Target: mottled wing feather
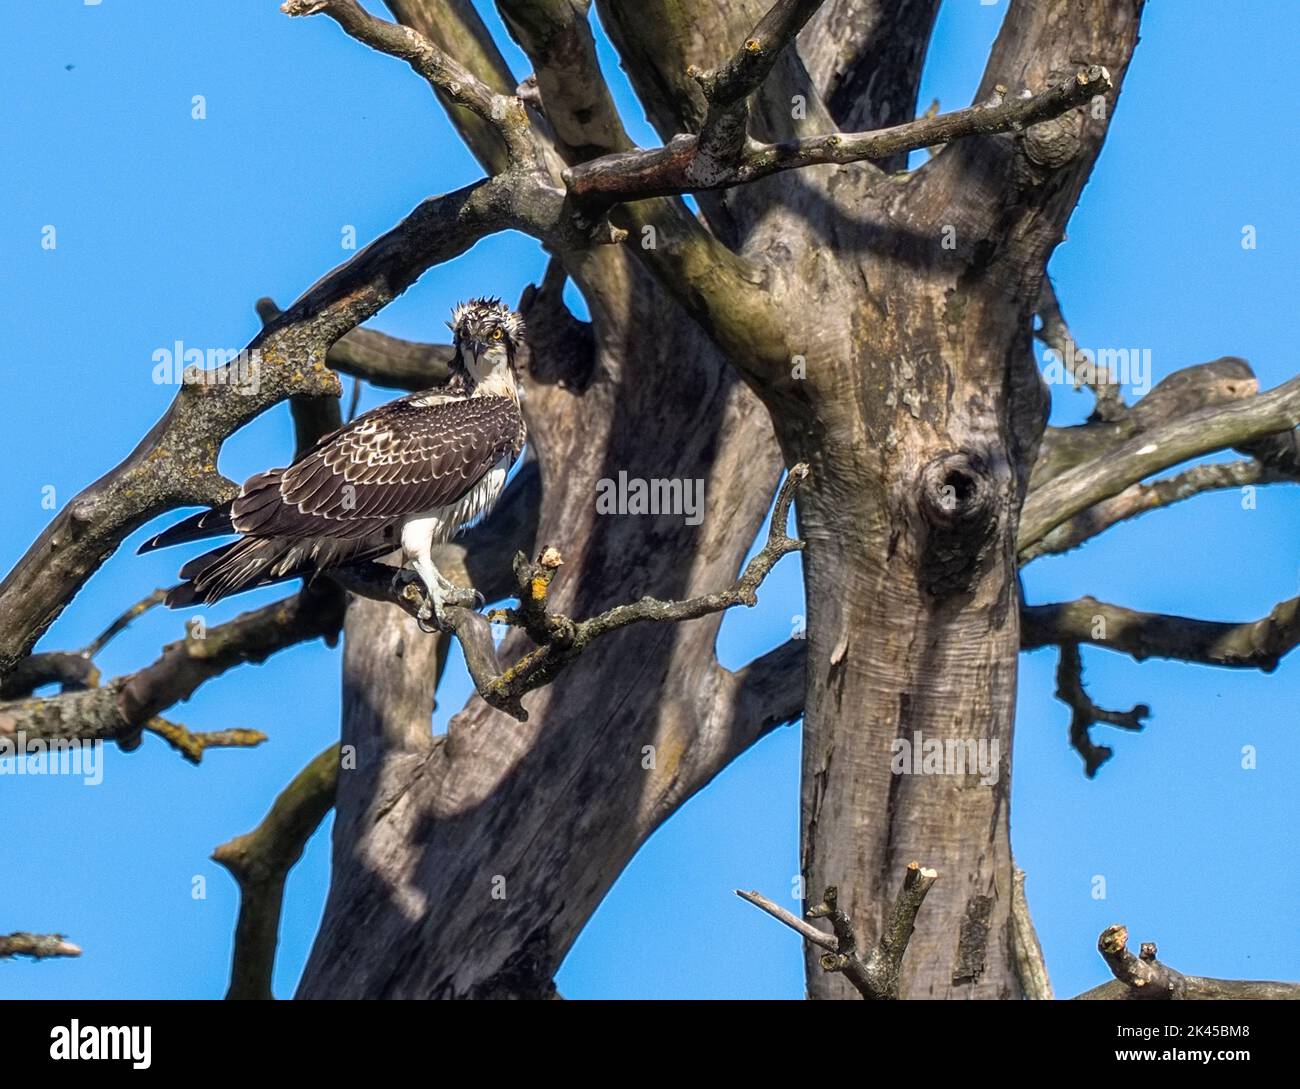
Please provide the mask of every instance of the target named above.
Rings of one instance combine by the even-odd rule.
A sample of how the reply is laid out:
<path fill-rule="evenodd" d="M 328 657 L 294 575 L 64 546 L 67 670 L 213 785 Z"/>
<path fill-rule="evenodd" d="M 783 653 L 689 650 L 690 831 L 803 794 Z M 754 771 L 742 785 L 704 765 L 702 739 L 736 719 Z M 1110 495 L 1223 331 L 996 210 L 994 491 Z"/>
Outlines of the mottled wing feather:
<path fill-rule="evenodd" d="M 456 503 L 505 455 L 517 456 L 525 435 L 518 405 L 508 397 L 482 397 L 429 403 L 430 398 L 417 395 L 400 399 L 364 415 L 328 437 L 286 470 L 276 470 L 250 479 L 233 508 L 233 524 L 241 533 L 284 537 L 327 536 L 355 538 L 377 533 L 404 517 Z"/>

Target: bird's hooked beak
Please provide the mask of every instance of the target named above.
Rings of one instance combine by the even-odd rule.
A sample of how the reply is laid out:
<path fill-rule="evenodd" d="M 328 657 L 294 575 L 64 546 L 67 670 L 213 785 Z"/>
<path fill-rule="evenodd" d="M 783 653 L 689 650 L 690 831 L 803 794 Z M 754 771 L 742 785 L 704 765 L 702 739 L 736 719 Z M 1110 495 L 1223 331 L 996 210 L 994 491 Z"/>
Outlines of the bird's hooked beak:
<path fill-rule="evenodd" d="M 486 343 L 466 334 L 459 333 L 456 326 L 452 321 L 445 322 L 448 329 L 452 331 L 455 340 L 468 355 L 476 365 L 487 347 Z"/>
<path fill-rule="evenodd" d="M 488 346 L 486 342 L 469 336 L 464 336 L 460 341 L 461 347 L 473 364 L 477 365 Z"/>

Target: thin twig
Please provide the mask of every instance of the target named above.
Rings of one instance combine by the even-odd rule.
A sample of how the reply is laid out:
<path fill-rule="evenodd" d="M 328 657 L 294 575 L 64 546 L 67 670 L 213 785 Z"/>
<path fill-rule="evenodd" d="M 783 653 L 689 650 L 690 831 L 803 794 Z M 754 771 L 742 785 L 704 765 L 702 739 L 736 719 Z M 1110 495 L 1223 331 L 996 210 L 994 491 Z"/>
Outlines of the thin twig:
<path fill-rule="evenodd" d="M 823 948 L 834 951 L 839 945 L 836 937 L 821 930 L 778 905 L 773 901 L 755 891 L 744 891 L 736 889 L 735 894 L 750 903 L 771 915 L 779 921 L 798 932 L 808 941 Z"/>
<path fill-rule="evenodd" d="M 826 888 L 822 901 L 807 911 L 808 918 L 827 919 L 834 932 L 829 935 L 807 924 L 756 892 L 737 894 L 801 934 L 808 941 L 827 950 L 818 960 L 824 971 L 842 973 L 865 1000 L 894 1000 L 899 998 L 902 963 L 914 928 L 916 917 L 938 874 L 914 861 L 907 866 L 901 888 L 878 941 L 865 959 L 858 954 L 856 937 L 851 918 L 838 906 L 838 890 L 834 886 Z"/>
<path fill-rule="evenodd" d="M 195 732 L 180 724 L 156 716 L 144 724 L 144 729 L 161 737 L 188 761 L 196 765 L 200 764 L 205 751 L 210 748 L 245 748 L 256 747 L 267 740 L 267 735 L 259 731 L 242 728 L 232 728 L 219 731 Z"/>
<path fill-rule="evenodd" d="M 556 547 L 543 547 L 535 562 L 518 553 L 514 563 L 518 607 L 495 610 L 486 617 L 460 605 L 446 609 L 447 624 L 460 641 L 467 668 L 482 699 L 521 721 L 528 720 L 520 697 L 551 682 L 597 638 L 639 622 L 677 622 L 702 617 L 739 605 L 754 606 L 759 587 L 780 557 L 803 548 L 803 541 L 788 537 L 785 528 L 796 490 L 808 476 L 807 466 L 801 463 L 791 469 L 777 496 L 765 546 L 752 558 L 737 580 L 728 589 L 680 601 L 664 601 L 648 596 L 579 622 L 549 609 L 549 587 L 563 561 Z M 394 569 L 382 564 L 371 563 L 329 572 L 331 578 L 346 589 L 365 597 L 394 603 L 417 616 L 424 606 L 424 591 L 412 580 L 394 592 Z M 490 628 L 492 621 L 523 628 L 537 646 L 507 667 L 500 666 Z"/>
<path fill-rule="evenodd" d="M 1118 378 L 1105 367 L 1094 363 L 1092 367 L 1078 368 L 1077 348 L 1064 316 L 1050 276 L 1044 275 L 1037 312 L 1042 325 L 1035 332 L 1035 336 L 1054 352 L 1068 375 L 1080 385 L 1090 388 L 1095 398 L 1095 412 L 1098 419 L 1111 421 L 1123 418 L 1129 410 L 1123 399 Z"/>
<path fill-rule="evenodd" d="M 80 652 L 87 658 L 95 658 L 109 642 L 124 630 L 136 619 L 163 601 L 167 590 L 159 588 L 133 605 L 113 621 L 106 629 Z"/>

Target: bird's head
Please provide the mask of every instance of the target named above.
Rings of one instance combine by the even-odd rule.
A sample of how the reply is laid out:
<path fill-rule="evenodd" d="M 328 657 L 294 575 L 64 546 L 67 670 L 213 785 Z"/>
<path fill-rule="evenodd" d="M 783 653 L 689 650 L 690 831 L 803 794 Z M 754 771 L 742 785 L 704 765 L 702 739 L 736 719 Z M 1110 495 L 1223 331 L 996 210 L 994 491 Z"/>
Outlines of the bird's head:
<path fill-rule="evenodd" d="M 453 309 L 453 319 L 448 324 L 452 331 L 457 364 L 463 368 L 476 386 L 494 380 L 514 384 L 514 366 L 516 355 L 524 336 L 524 319 L 498 298 L 482 296 L 459 304 Z"/>

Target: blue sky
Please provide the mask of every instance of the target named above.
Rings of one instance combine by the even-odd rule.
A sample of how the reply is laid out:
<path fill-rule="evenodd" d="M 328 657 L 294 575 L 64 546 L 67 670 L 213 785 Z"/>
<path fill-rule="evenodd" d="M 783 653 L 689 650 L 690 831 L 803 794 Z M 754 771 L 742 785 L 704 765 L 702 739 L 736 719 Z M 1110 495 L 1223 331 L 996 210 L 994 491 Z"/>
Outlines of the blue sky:
<path fill-rule="evenodd" d="M 0 476 L 0 568 L 8 570 L 51 517 L 41 500 L 51 486 L 60 505 L 125 455 L 165 408 L 175 390 L 152 382 L 153 351 L 174 344 L 239 347 L 257 330 L 253 300 L 268 294 L 285 304 L 341 259 L 346 225 L 365 243 L 426 197 L 479 176 L 422 83 L 402 64 L 357 46 L 326 19 L 288 20 L 274 1 L 52 0 L 15 6 L 0 45 L 3 195 L 6 472 Z M 1070 995 L 1106 977 L 1093 945 L 1102 927 L 1120 921 L 1182 970 L 1206 975 L 1300 978 L 1294 786 L 1300 775 L 1296 706 L 1300 663 L 1287 659 L 1271 677 L 1083 651 L 1091 694 L 1106 706 L 1147 702 L 1155 713 L 1143 734 L 1105 733 L 1117 756 L 1090 782 L 1066 741 L 1067 710 L 1053 698 L 1055 654 L 1023 655 L 1013 794 L 1013 843 L 1058 993 Z M 1151 348 L 1155 377 L 1229 353 L 1249 359 L 1266 388 L 1294 373 L 1295 147 L 1279 122 L 1300 110 L 1290 59 L 1277 44 L 1300 35 L 1300 8 L 1286 0 L 1152 3 L 1110 138 L 1051 268 L 1079 345 Z M 213 997 L 224 993 L 236 905 L 234 882 L 207 858 L 215 845 L 257 824 L 278 790 L 338 733 L 338 654 L 317 643 L 224 676 L 171 715 L 198 729 L 252 726 L 272 736 L 259 750 L 215 752 L 196 770 L 154 738 L 130 755 L 108 750 L 104 783 L 1 776 L 0 930 L 62 930 L 87 950 L 80 960 L 0 964 L 0 995 L 8 997 Z M 567 997 L 798 997 L 803 990 L 795 937 L 730 894 L 738 886 L 786 896 L 797 868 L 799 732 L 794 726 L 765 739 L 673 818 L 637 855 L 577 942 L 558 979 Z M 1257 618 L 1300 588 L 1300 495 L 1275 486 L 1245 510 L 1237 492 L 1204 497 L 1113 530 L 1075 554 L 1034 563 L 1024 578 L 1032 602 L 1091 595 L 1133 607 L 1223 619 Z M 452 302 L 472 291 L 514 298 L 544 267 L 536 242 L 513 234 L 487 239 L 451 265 L 434 269 L 372 324 L 411 339 L 438 339 Z M 133 555 L 145 528 L 103 566 L 42 642 L 44 648 L 79 648 L 125 606 L 174 577 L 177 554 Z M 1006 3 L 948 0 L 940 19 L 920 97 L 951 109 L 969 102 Z M 328 877 L 328 824 L 290 877 L 275 992 L 291 995 L 319 919 Z M 724 622 L 718 652 L 736 666 L 787 637 L 803 605 L 796 557 L 774 572 L 755 611 Z M 279 407 L 231 439 L 220 468 L 236 480 L 288 457 L 292 445 L 287 410 Z M 109 647 L 100 660 L 108 677 L 140 667 L 182 631 L 179 616 L 155 610 Z M 655 141 L 603 41 L 602 58 L 631 131 L 643 144 Z M 444 684 L 436 728 L 463 702 L 469 686 L 459 670 Z M 1088 410 L 1087 396 L 1058 391 L 1054 423 L 1077 422 Z M 267 590 L 212 609 L 214 623 L 277 595 Z M 1257 249 L 1240 246 L 1245 224 L 1257 228 Z M 44 226 L 57 228 L 57 249 L 41 248 Z M 1242 746 L 1256 747 L 1257 768 L 1242 768 Z M 206 118 L 192 119 L 194 95 L 204 95 Z M 510 45 L 516 75 L 529 70 Z M 389 396 L 367 390 L 365 408 Z"/>

